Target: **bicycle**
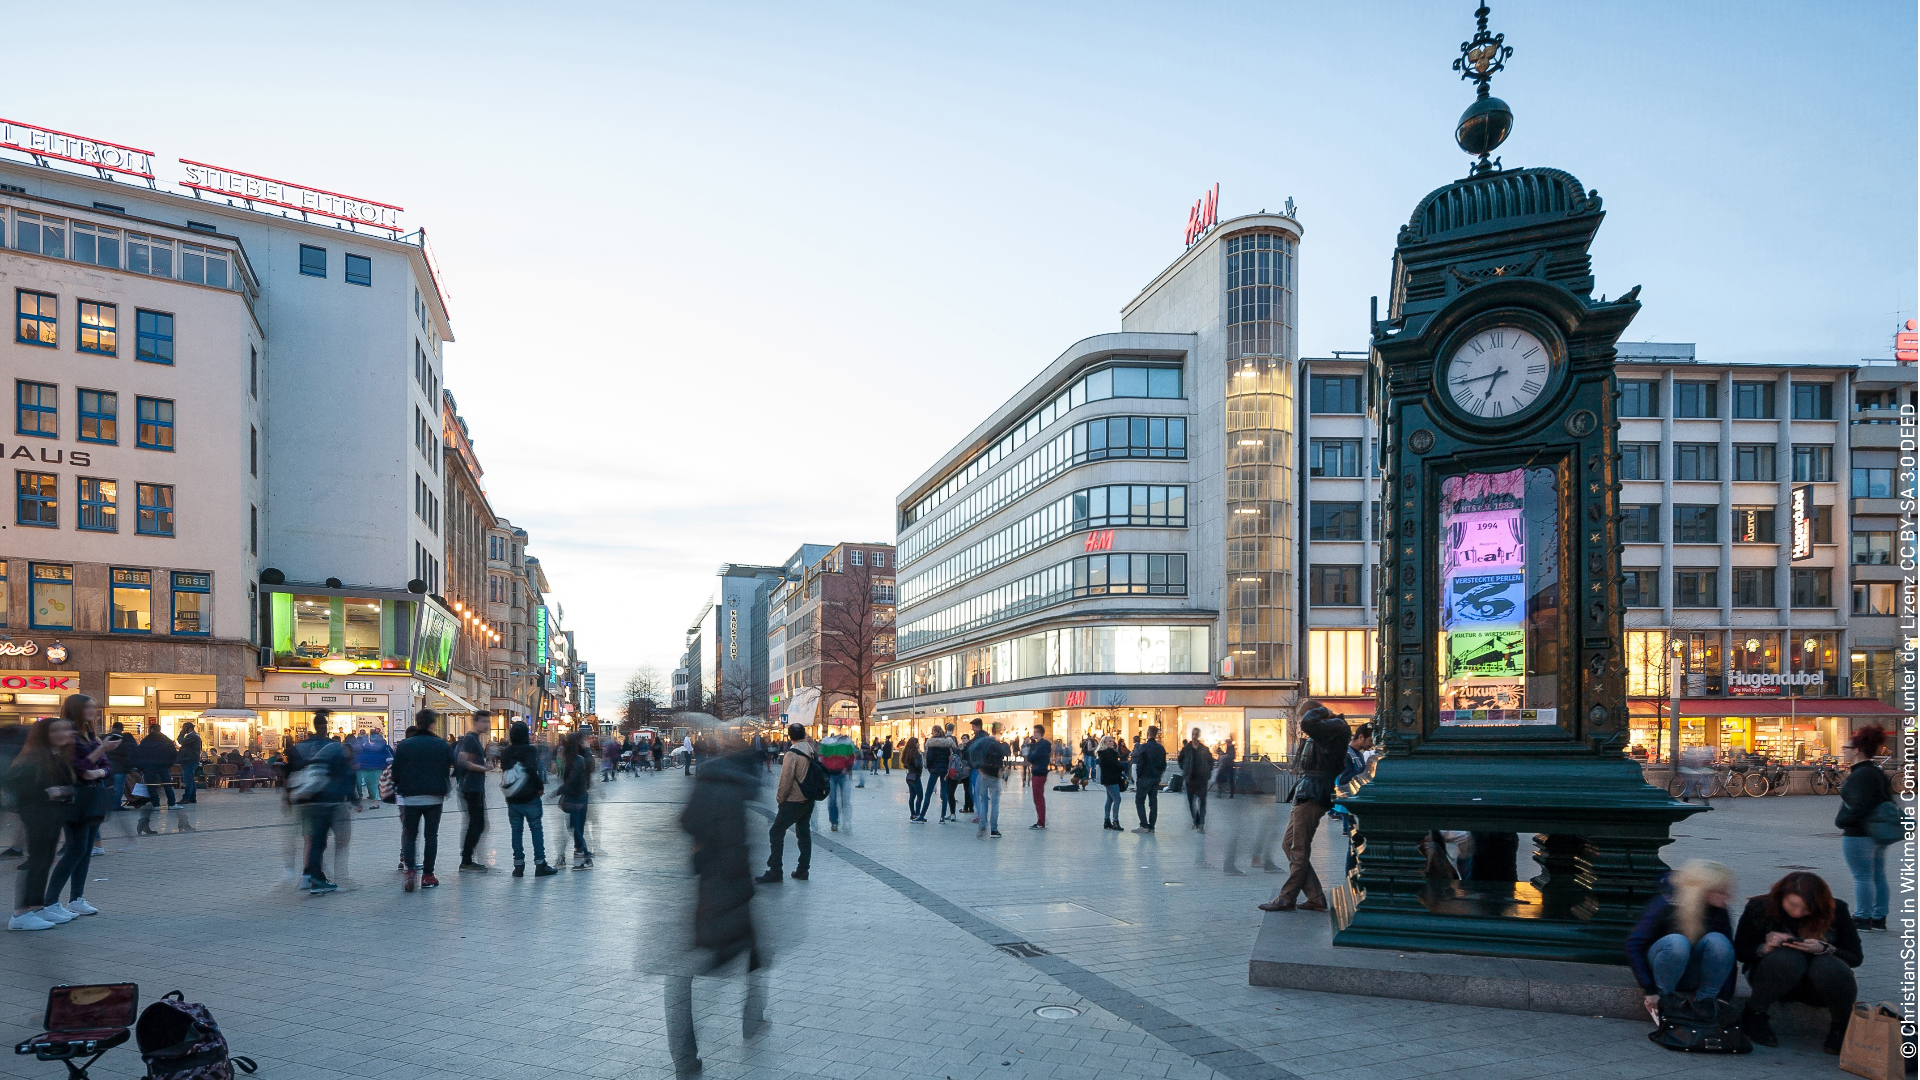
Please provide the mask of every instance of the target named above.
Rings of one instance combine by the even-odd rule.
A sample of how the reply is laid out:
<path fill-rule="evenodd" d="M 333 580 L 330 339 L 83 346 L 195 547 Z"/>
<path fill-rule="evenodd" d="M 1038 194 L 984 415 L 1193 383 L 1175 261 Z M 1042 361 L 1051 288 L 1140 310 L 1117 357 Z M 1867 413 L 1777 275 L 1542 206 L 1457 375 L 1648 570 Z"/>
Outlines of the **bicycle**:
<path fill-rule="evenodd" d="M 1831 759 L 1823 758 L 1813 764 L 1809 780 L 1811 791 L 1817 795 L 1825 795 L 1836 794 L 1840 789 L 1843 779 L 1842 774 Z"/>
<path fill-rule="evenodd" d="M 1749 770 L 1743 780 L 1742 786 L 1745 794 L 1754 797 L 1760 797 L 1770 794 L 1785 795 L 1789 782 L 1790 774 L 1784 765 L 1768 759 L 1764 761 L 1757 767 Z"/>

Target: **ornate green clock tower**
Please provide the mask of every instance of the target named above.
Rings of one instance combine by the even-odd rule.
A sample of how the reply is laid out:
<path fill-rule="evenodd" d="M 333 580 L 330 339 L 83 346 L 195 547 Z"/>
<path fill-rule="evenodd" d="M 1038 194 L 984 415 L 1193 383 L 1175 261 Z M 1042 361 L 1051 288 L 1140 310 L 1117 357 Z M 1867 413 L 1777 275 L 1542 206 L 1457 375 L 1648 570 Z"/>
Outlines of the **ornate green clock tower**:
<path fill-rule="evenodd" d="M 1639 308 L 1637 287 L 1614 301 L 1594 297 L 1589 247 L 1604 217 L 1599 196 L 1566 172 L 1547 168 L 1504 169 L 1488 157 L 1512 129 L 1512 112 L 1488 87 L 1513 50 L 1488 31 L 1486 6 L 1454 67 L 1478 87 L 1455 138 L 1476 160 L 1467 177 L 1425 196 L 1398 235 L 1388 318 L 1374 322 L 1371 363 L 1382 403 L 1386 468 L 1377 708 L 1389 754 L 1371 783 L 1343 802 L 1357 815 L 1364 844 L 1354 882 L 1357 903 L 1334 944 L 1620 964 L 1625 934 L 1658 887 L 1670 825 L 1696 811 L 1649 785 L 1622 751 L 1627 732 L 1618 525 L 1614 345 Z M 1522 841 L 1513 880 L 1429 880 L 1420 846 L 1432 830 L 1471 832 L 1490 853 L 1515 833 L 1532 836 L 1532 859 Z"/>

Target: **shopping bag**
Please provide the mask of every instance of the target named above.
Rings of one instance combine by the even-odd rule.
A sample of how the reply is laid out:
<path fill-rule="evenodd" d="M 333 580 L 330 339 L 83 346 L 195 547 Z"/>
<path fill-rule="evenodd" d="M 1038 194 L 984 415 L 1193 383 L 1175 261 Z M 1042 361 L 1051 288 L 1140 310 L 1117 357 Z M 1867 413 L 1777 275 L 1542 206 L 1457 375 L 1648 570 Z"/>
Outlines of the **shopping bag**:
<path fill-rule="evenodd" d="M 1904 1069 L 1899 1013 L 1892 1003 L 1884 1002 L 1876 1004 L 1856 1002 L 1839 1059 L 1842 1070 L 1873 1080 L 1902 1080 Z"/>

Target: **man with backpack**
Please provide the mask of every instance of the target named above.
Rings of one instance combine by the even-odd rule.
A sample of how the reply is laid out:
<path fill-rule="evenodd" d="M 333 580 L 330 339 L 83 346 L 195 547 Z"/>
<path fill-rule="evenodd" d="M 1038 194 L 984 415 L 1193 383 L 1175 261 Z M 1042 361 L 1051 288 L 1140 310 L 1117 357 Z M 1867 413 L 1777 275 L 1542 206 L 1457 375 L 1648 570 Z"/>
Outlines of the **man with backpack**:
<path fill-rule="evenodd" d="M 1030 828 L 1044 830 L 1046 826 L 1046 806 L 1045 793 L 1048 770 L 1052 760 L 1053 746 L 1045 736 L 1044 724 L 1035 724 L 1033 737 L 1023 749 L 1023 757 L 1028 762 L 1030 774 L 1029 779 L 1037 820 Z"/>
<path fill-rule="evenodd" d="M 1298 752 L 1300 779 L 1294 793 L 1290 814 L 1282 840 L 1282 849 L 1289 862 L 1289 875 L 1274 899 L 1258 906 L 1264 911 L 1327 911 L 1326 897 L 1311 861 L 1311 846 L 1321 818 L 1331 809 L 1337 779 L 1347 766 L 1347 751 L 1353 735 L 1345 720 L 1324 707 L 1319 701 L 1310 699 L 1302 703 L 1303 710 L 1299 724 L 1302 741 Z M 1296 904 L 1296 898 L 1304 892 L 1306 899 Z"/>
<path fill-rule="evenodd" d="M 999 838 L 1001 834 L 997 827 L 1003 768 L 1007 753 L 1006 745 L 984 729 L 982 718 L 972 719 L 973 736 L 966 746 L 967 761 L 973 768 L 973 784 L 978 824 L 977 836 Z"/>
<path fill-rule="evenodd" d="M 1167 759 L 1165 750 L 1158 740 L 1158 727 L 1150 727 L 1142 741 L 1134 748 L 1131 757 L 1134 767 L 1136 787 L 1136 811 L 1140 824 L 1137 833 L 1153 833 L 1157 824 L 1157 796 L 1162 777 L 1166 770 Z"/>
<path fill-rule="evenodd" d="M 283 789 L 289 802 L 301 807 L 310 841 L 304 870 L 312 896 L 336 891 L 338 886 L 326 878 L 322 864 L 329 834 L 339 832 L 344 843 L 344 803 L 350 799 L 359 807 L 351 760 L 344 746 L 327 738 L 330 711 L 323 709 L 314 711 L 309 737 L 292 745 L 288 751 L 288 785 Z"/>
<path fill-rule="evenodd" d="M 851 792 L 855 776 L 858 750 L 850 736 L 840 732 L 833 732 L 823 738 L 818 745 L 818 757 L 830 779 L 829 818 L 831 831 L 839 832 L 844 824 L 847 831 L 851 831 Z"/>
<path fill-rule="evenodd" d="M 789 725 L 790 745 L 784 757 L 775 795 L 778 811 L 769 833 L 770 854 L 766 873 L 755 879 L 759 883 L 770 884 L 782 882 L 784 838 L 789 827 L 795 830 L 799 856 L 792 877 L 797 880 L 808 879 L 812 851 L 811 816 L 815 803 L 829 795 L 828 774 L 802 724 Z"/>

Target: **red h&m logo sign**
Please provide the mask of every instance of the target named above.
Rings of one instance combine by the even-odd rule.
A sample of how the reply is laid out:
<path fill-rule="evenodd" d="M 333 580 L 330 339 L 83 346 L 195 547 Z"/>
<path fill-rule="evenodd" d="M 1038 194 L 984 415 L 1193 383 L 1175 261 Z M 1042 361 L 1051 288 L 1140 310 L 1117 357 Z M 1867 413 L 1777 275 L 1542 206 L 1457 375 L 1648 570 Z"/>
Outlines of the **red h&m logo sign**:
<path fill-rule="evenodd" d="M 1113 544 L 1115 531 L 1111 529 L 1090 532 L 1085 539 L 1083 551 L 1094 552 L 1111 551 Z"/>
<path fill-rule="evenodd" d="M 977 713 L 985 713 L 985 700 L 975 700 L 973 707 L 973 711 Z"/>
<path fill-rule="evenodd" d="M 1088 692 L 1083 690 L 1065 692 L 1064 707 L 1069 708 L 1083 707 L 1086 705 Z"/>
<path fill-rule="evenodd" d="M 1217 182 L 1210 191 L 1204 194 L 1191 208 L 1184 239 L 1189 246 L 1207 231 L 1218 223 L 1217 210 L 1219 187 Z"/>
<path fill-rule="evenodd" d="M 1207 706 L 1225 706 L 1227 693 L 1223 688 L 1204 692 L 1203 699 L 1203 704 Z"/>

